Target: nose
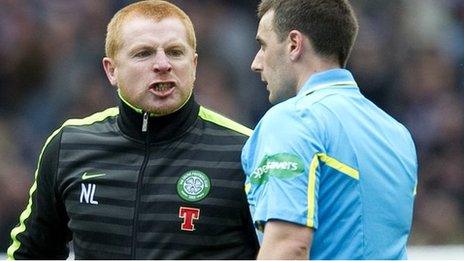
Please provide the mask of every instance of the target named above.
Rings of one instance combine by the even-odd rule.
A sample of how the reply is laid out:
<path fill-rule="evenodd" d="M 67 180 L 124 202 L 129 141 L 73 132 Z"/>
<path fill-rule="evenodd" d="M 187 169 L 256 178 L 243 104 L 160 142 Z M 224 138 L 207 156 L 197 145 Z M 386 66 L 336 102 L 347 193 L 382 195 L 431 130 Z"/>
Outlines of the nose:
<path fill-rule="evenodd" d="M 258 73 L 262 71 L 262 56 L 263 54 L 262 49 L 260 49 L 255 56 L 255 57 L 251 65 L 251 70 Z"/>
<path fill-rule="evenodd" d="M 153 69 L 156 73 L 164 73 L 169 72 L 172 70 L 172 66 L 169 59 L 166 55 L 164 51 L 160 51 L 156 53 Z"/>

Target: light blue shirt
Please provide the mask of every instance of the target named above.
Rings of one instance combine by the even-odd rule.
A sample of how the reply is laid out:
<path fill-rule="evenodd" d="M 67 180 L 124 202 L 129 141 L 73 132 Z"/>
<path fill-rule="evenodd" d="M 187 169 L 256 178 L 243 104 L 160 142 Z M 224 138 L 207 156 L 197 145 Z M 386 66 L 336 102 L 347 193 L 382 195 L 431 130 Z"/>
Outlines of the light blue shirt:
<path fill-rule="evenodd" d="M 349 71 L 342 69 L 336 69 L 312 75 L 296 96 L 271 108 L 260 121 L 242 151 L 242 164 L 246 175 L 247 195 L 255 225 L 259 231 L 268 220 L 281 220 L 313 228 L 314 232 L 310 255 L 310 259 L 405 259 L 407 240 L 410 232 L 417 179 L 417 161 L 414 143 L 407 129 L 363 96 Z"/>

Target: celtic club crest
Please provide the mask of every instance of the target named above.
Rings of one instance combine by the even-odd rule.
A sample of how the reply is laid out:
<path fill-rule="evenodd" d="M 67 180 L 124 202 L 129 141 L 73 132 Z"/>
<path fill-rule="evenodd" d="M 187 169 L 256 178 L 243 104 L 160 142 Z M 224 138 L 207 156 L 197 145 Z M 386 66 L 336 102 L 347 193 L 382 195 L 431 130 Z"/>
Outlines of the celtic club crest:
<path fill-rule="evenodd" d="M 197 170 L 192 170 L 185 173 L 181 176 L 177 182 L 177 193 L 183 200 L 191 202 L 196 202 L 201 200 L 205 198 L 208 194 L 210 190 L 211 186 L 210 178 L 202 172 Z"/>

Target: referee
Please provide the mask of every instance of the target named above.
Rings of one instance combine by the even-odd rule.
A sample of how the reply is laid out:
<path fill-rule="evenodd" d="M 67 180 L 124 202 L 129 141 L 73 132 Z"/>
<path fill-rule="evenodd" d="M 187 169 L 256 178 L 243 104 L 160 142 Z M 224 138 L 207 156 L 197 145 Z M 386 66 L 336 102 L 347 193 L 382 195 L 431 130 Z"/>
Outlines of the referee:
<path fill-rule="evenodd" d="M 410 233 L 417 178 L 417 164 L 415 147 L 410 134 L 406 128 L 363 96 L 352 74 L 344 68 L 358 31 L 358 25 L 352 9 L 347 0 L 262 0 L 258 13 L 260 20 L 256 38 L 261 46 L 252 64 L 252 69 L 260 74 L 269 91 L 269 99 L 275 106 L 270 109 L 258 124 L 253 134 L 246 144 L 242 156 L 242 163 L 247 175 L 248 200 L 252 208 L 255 226 L 264 234 L 258 259 L 406 259 L 406 242 Z"/>

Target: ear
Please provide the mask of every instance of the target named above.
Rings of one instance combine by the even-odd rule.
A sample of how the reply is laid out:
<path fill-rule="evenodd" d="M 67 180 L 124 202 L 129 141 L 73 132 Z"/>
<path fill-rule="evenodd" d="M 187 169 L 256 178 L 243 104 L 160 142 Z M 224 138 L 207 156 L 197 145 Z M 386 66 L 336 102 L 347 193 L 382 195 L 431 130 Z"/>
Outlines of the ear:
<path fill-rule="evenodd" d="M 194 62 L 194 66 L 196 69 L 197 65 L 198 59 L 198 54 L 196 53 L 195 52 L 193 62 Z"/>
<path fill-rule="evenodd" d="M 108 79 L 112 86 L 117 87 L 117 73 L 116 64 L 114 60 L 110 58 L 106 57 L 104 57 L 102 61 L 103 67 L 107 76 Z"/>
<path fill-rule="evenodd" d="M 299 59 L 303 54 L 305 48 L 304 47 L 304 41 L 305 37 L 304 36 L 300 31 L 296 30 L 291 30 L 288 35 L 290 58 L 293 62 Z"/>
<path fill-rule="evenodd" d="M 196 78 L 196 73 L 198 61 L 198 54 L 196 53 L 194 54 L 193 65 L 193 79 L 195 82 Z"/>

